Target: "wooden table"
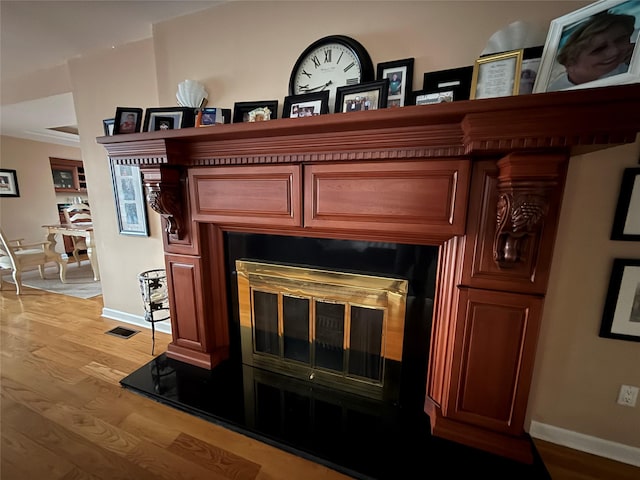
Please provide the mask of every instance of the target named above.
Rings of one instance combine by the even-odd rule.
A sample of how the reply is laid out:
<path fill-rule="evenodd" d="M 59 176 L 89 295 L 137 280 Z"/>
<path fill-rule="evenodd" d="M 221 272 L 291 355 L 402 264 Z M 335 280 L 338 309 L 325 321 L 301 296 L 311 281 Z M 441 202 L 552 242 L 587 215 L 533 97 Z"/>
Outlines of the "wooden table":
<path fill-rule="evenodd" d="M 48 230 L 47 239 L 50 243 L 48 247 L 50 250 L 55 251 L 56 243 L 56 234 L 69 236 L 84 237 L 87 247 L 87 253 L 94 275 L 94 280 L 97 281 L 100 279 L 99 273 L 99 269 L 95 247 L 93 227 L 91 223 L 76 223 L 74 224 L 64 224 L 44 225 L 42 226 Z"/>

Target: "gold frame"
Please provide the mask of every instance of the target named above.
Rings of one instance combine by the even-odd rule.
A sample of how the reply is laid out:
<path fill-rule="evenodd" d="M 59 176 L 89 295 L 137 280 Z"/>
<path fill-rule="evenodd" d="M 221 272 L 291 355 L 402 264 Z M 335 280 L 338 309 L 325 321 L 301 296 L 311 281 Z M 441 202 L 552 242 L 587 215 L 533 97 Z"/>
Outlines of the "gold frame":
<path fill-rule="evenodd" d="M 470 99 L 492 98 L 517 95 L 519 94 L 520 78 L 524 49 L 519 49 L 481 57 L 475 61 L 473 72 L 470 96 Z M 478 95 L 478 90 L 479 84 L 478 80 L 482 69 L 489 65 L 499 68 L 498 63 L 508 61 L 515 58 L 515 63 L 512 68 L 508 64 L 501 65 L 503 71 L 510 75 L 508 82 L 512 84 L 510 88 L 504 82 L 493 85 L 493 89 L 485 88 L 489 91 L 482 95 Z"/>

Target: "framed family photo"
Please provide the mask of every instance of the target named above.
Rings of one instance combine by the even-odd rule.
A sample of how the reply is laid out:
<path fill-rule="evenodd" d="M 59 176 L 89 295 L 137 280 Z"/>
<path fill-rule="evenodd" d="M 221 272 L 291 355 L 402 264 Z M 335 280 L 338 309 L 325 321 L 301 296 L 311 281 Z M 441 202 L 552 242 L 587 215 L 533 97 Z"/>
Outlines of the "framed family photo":
<path fill-rule="evenodd" d="M 640 3 L 636 0 L 601 0 L 556 19 L 552 20 L 544 47 L 539 71 L 534 88 L 535 93 L 640 82 L 640 48 L 638 44 L 638 33 L 640 29 Z"/>
<path fill-rule="evenodd" d="M 0 197 L 20 197 L 17 179 L 17 175 L 16 170 L 10 169 L 0 169 Z"/>
<path fill-rule="evenodd" d="M 599 337 L 636 341 L 640 343 L 640 259 L 626 259 L 616 258 L 614 260 L 603 313 L 603 317 Z"/>
<path fill-rule="evenodd" d="M 329 113 L 329 90 L 314 92 L 306 94 L 287 96 L 284 100 L 283 110 L 282 114 L 283 118 L 297 118 L 321 115 Z"/>
<path fill-rule="evenodd" d="M 611 240 L 640 241 L 640 168 L 626 168 L 623 174 L 611 235 Z"/>
<path fill-rule="evenodd" d="M 380 63 L 377 66 L 377 80 L 389 79 L 389 84 L 387 98 L 387 108 L 401 107 L 408 105 L 413 87 L 414 58 L 407 58 L 405 59 Z"/>
<path fill-rule="evenodd" d="M 352 85 L 338 87 L 336 91 L 336 100 L 334 112 L 338 113 L 340 112 L 344 113 L 357 111 L 370 110 L 375 110 L 387 107 L 387 98 L 389 86 L 389 78 Z"/>
<path fill-rule="evenodd" d="M 149 236 L 149 231 L 145 197 L 142 184 L 142 178 L 139 165 L 121 165 L 111 162 L 112 180 L 113 185 L 119 233 L 124 235 Z"/>
<path fill-rule="evenodd" d="M 127 107 L 117 107 L 114 119 L 113 134 L 114 135 L 140 132 L 143 114 L 143 108 Z"/>

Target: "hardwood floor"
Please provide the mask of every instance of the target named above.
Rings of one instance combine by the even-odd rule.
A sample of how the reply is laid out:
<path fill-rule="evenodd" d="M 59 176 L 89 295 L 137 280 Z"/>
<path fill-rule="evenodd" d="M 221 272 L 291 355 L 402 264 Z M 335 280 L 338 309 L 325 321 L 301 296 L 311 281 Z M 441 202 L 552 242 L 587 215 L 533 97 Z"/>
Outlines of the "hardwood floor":
<path fill-rule="evenodd" d="M 335 471 L 188 414 L 142 397 L 122 388 L 118 382 L 125 376 L 151 360 L 151 334 L 145 329 L 127 340 L 104 333 L 116 326 L 131 326 L 100 317 L 102 306 L 101 297 L 85 300 L 24 288 L 24 295 L 16 296 L 14 286 L 5 283 L 0 293 L 1 379 L 1 456 L 0 477 L 4 480 L 31 479 L 63 480 L 80 479 L 102 480 L 191 479 L 283 480 L 298 479 L 345 480 L 349 478 Z M 639 468 L 540 441 L 535 441 L 553 480 L 640 479 Z M 171 336 L 156 332 L 156 354 L 164 351 Z"/>

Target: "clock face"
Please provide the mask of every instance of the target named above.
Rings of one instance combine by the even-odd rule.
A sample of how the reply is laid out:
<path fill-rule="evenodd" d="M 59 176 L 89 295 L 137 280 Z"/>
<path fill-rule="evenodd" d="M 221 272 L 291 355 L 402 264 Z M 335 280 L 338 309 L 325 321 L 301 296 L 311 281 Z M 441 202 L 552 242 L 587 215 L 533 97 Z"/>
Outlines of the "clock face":
<path fill-rule="evenodd" d="M 343 36 L 329 36 L 315 42 L 307 48 L 299 58 L 292 72 L 290 80 L 290 94 L 295 95 L 329 90 L 329 107 L 333 109 L 337 88 L 342 86 L 358 84 L 365 81 L 373 80 L 373 68 L 371 60 L 363 46 L 353 39 Z"/>

